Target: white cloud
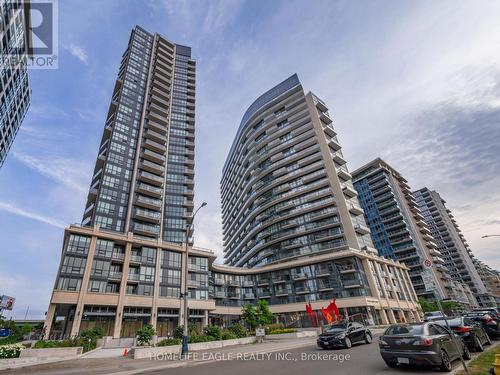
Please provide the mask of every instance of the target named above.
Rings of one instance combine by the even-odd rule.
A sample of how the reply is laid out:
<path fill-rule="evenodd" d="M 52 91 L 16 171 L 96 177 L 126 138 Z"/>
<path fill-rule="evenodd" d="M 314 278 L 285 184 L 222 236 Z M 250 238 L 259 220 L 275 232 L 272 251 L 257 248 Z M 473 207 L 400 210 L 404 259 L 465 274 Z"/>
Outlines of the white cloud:
<path fill-rule="evenodd" d="M 60 156 L 49 155 L 44 157 L 36 157 L 19 152 L 13 152 L 14 158 L 30 168 L 45 176 L 70 188 L 79 192 L 86 192 L 89 181 L 88 171 L 90 167 L 86 161 L 73 160 Z"/>
<path fill-rule="evenodd" d="M 64 224 L 58 220 L 47 216 L 42 215 L 38 213 L 26 210 L 22 208 L 16 206 L 10 203 L 0 201 L 0 211 L 4 211 L 12 214 L 41 222 L 50 225 L 60 228 L 65 228 Z"/>
<path fill-rule="evenodd" d="M 82 47 L 77 45 L 73 43 L 70 43 L 66 48 L 70 53 L 72 55 L 82 62 L 83 64 L 88 65 L 88 56 L 86 52 Z"/>

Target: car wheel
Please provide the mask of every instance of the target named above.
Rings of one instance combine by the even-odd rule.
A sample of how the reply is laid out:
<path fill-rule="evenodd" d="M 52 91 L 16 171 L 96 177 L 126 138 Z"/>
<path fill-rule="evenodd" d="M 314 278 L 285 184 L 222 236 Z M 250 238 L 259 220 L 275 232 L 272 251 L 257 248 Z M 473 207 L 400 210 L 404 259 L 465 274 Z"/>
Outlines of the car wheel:
<path fill-rule="evenodd" d="M 397 363 L 392 361 L 384 360 L 387 366 L 392 368 L 396 368 L 397 367 Z"/>
<path fill-rule="evenodd" d="M 481 342 L 478 337 L 475 337 L 475 350 L 478 352 L 483 352 L 484 350 L 484 348 Z"/>
<path fill-rule="evenodd" d="M 372 336 L 368 333 L 366 333 L 365 336 L 365 342 L 366 344 L 370 344 L 372 341 Z"/>
<path fill-rule="evenodd" d="M 452 368 L 451 360 L 446 352 L 447 351 L 441 350 L 441 361 L 440 370 L 443 372 L 451 372 Z"/>
<path fill-rule="evenodd" d="M 468 348 L 464 343 L 463 346 L 463 353 L 462 357 L 464 360 L 468 360 L 471 359 L 471 354 Z"/>
<path fill-rule="evenodd" d="M 348 338 L 350 337 L 346 337 L 344 341 L 344 344 L 345 348 L 350 348 L 352 347 L 352 343 L 350 339 Z"/>

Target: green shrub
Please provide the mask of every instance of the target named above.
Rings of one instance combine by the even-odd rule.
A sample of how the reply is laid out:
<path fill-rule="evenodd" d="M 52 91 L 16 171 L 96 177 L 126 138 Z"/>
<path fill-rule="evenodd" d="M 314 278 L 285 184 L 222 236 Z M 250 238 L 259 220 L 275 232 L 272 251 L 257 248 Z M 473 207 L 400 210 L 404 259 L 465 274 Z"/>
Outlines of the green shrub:
<path fill-rule="evenodd" d="M 149 345 L 153 337 L 156 333 L 152 325 L 150 324 L 146 324 L 136 332 L 136 333 L 138 337 L 138 343 L 140 346 Z"/>
<path fill-rule="evenodd" d="M 24 346 L 21 344 L 11 344 L 7 345 L 4 345 L 0 346 L 0 359 L 15 358 L 19 357 L 21 351 L 24 350 Z"/>
<path fill-rule="evenodd" d="M 233 333 L 238 337 L 236 338 L 242 338 L 247 337 L 247 332 L 245 328 L 245 327 L 240 324 L 235 324 L 229 327 L 228 326 L 228 330 Z"/>
<path fill-rule="evenodd" d="M 82 340 L 74 339 L 60 340 L 40 340 L 35 343 L 32 348 L 36 349 L 57 348 L 65 347 L 69 347 L 84 346 L 78 344 L 83 344 Z"/>
<path fill-rule="evenodd" d="M 273 324 L 269 324 L 265 326 L 265 330 L 266 334 L 270 334 L 268 333 L 270 332 L 277 329 L 283 329 L 284 327 L 285 326 L 281 323 L 275 323 Z"/>
<path fill-rule="evenodd" d="M 293 328 L 279 328 L 271 330 L 269 332 L 265 332 L 270 335 L 276 334 L 280 334 L 293 333 L 297 332 L 297 329 Z"/>
<path fill-rule="evenodd" d="M 13 344 L 19 342 L 23 340 L 23 337 L 20 335 L 11 334 L 10 336 L 6 337 L 0 338 L 0 346 L 5 345 Z"/>
<path fill-rule="evenodd" d="M 211 325 L 204 327 L 204 334 L 206 335 L 214 338 L 214 340 L 220 340 L 222 335 L 222 333 L 220 327 L 212 325 Z"/>
<path fill-rule="evenodd" d="M 103 336 L 103 331 L 101 327 L 96 327 L 81 331 L 77 340 L 81 345 L 75 345 L 78 346 L 83 346 L 83 352 L 86 352 L 95 349 L 97 345 L 97 340 Z"/>
<path fill-rule="evenodd" d="M 238 337 L 235 333 L 230 331 L 231 330 L 224 330 L 221 335 L 221 339 L 224 340 L 237 339 Z"/>
<path fill-rule="evenodd" d="M 189 343 L 200 343 L 204 342 L 215 341 L 213 337 L 206 335 L 193 335 L 189 336 Z"/>
<path fill-rule="evenodd" d="M 167 339 L 162 340 L 156 344 L 158 345 L 156 346 L 165 346 L 180 345 L 182 341 L 180 338 L 169 338 Z"/>

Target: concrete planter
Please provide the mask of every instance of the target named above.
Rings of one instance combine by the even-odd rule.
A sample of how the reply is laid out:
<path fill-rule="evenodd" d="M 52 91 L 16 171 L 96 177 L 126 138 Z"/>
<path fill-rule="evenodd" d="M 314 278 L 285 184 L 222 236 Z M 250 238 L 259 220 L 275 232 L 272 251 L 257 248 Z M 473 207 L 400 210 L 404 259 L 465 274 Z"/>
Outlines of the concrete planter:
<path fill-rule="evenodd" d="M 131 350 L 130 356 L 135 359 L 167 357 L 170 355 L 179 355 L 181 351 L 181 345 L 171 345 L 173 346 L 153 347 L 136 347 Z M 251 337 L 227 340 L 223 340 L 189 344 L 189 351 L 200 351 L 212 349 L 217 349 L 229 346 L 250 344 L 256 342 L 256 337 Z"/>
<path fill-rule="evenodd" d="M 32 349 L 28 349 L 22 350 L 20 354 L 20 358 L 67 358 L 76 357 L 84 352 L 82 347 L 64 347 L 62 348 L 48 348 Z"/>
<path fill-rule="evenodd" d="M 264 336 L 267 340 L 271 340 L 276 339 L 276 340 L 285 339 L 289 339 L 304 338 L 309 337 L 313 338 L 318 336 L 316 331 L 302 331 L 298 332 L 281 334 L 274 334 Z"/>

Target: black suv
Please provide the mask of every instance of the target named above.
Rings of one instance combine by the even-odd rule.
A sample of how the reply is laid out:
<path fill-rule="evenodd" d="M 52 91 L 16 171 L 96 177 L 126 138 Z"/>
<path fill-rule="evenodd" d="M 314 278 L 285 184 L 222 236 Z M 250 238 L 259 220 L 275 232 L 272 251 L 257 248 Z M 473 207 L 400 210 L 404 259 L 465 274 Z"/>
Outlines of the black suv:
<path fill-rule="evenodd" d="M 324 349 L 339 347 L 349 348 L 356 343 L 365 343 L 370 344 L 372 341 L 372 333 L 368 328 L 357 322 L 347 322 L 330 325 L 326 327 L 323 333 L 318 337 L 317 342 L 318 346 Z"/>

